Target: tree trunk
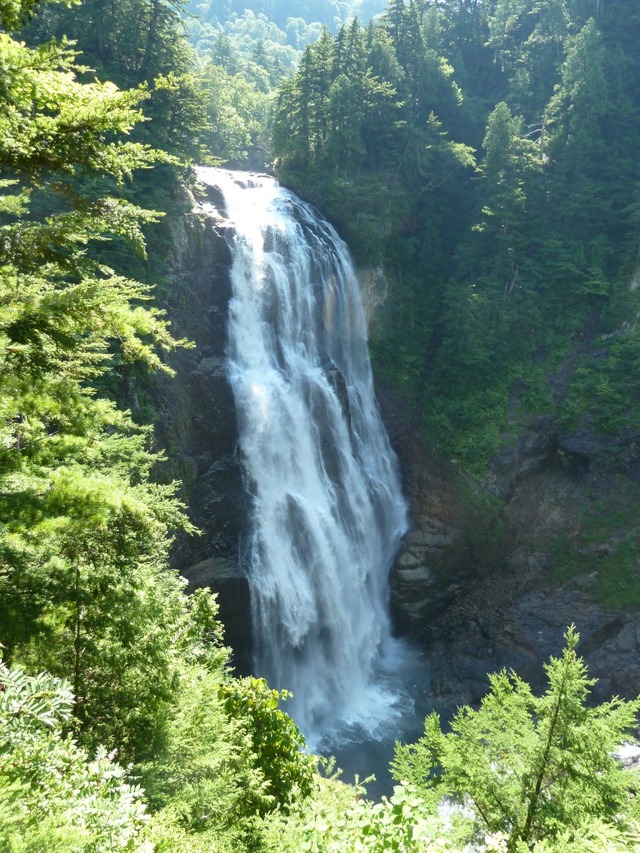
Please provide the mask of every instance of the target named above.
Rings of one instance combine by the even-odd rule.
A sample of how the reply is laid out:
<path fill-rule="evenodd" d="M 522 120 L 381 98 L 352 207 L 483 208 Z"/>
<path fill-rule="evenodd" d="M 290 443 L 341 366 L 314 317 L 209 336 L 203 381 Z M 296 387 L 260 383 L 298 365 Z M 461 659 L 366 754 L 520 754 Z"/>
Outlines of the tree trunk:
<path fill-rule="evenodd" d="M 144 54 L 139 70 L 138 74 L 141 81 L 147 80 L 148 71 L 154 47 L 155 47 L 158 26 L 160 15 L 160 0 L 152 0 L 151 13 Z"/>

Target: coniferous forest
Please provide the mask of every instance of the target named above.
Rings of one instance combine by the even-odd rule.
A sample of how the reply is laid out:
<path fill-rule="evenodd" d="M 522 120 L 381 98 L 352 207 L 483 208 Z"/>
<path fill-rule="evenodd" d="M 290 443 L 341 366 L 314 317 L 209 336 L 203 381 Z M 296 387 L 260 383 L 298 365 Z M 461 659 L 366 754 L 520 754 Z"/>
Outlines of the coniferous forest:
<path fill-rule="evenodd" d="M 640 317 L 640 7 L 628 0 L 330 0 L 196 3 L 177 0 L 0 1 L 0 853 L 100 851 L 486 851 L 575 853 L 640 850 L 638 776 L 615 758 L 616 748 L 633 737 L 640 701 L 590 702 L 592 681 L 578 652 L 578 632 L 568 627 L 563 652 L 545 663 L 547 688 L 540 696 L 512 671 L 493 674 L 481 705 L 460 708 L 447 726 L 433 713 L 416 744 L 397 744 L 393 765 L 394 795 L 373 803 L 362 784 L 345 784 L 331 761 L 310 756 L 280 694 L 259 678 L 234 676 L 214 596 L 203 589 L 188 596 L 171 552 L 175 537 L 195 536 L 177 483 L 166 482 L 163 452 L 154 436 L 153 396 L 144 394 L 158 375 L 171 373 L 167 354 L 191 343 L 173 336 L 165 312 L 167 223 L 184 212 L 195 163 L 267 170 L 330 218 L 357 261 L 384 289 L 369 331 L 375 378 L 398 395 L 421 439 L 474 484 L 481 482 L 510 416 L 510 401 L 516 388 L 521 419 L 549 412 L 564 425 L 588 424 L 600 436 L 636 438 L 639 415 Z M 630 561 L 637 570 L 639 533 L 634 526 Z M 637 582 L 623 603 L 638 605 Z"/>

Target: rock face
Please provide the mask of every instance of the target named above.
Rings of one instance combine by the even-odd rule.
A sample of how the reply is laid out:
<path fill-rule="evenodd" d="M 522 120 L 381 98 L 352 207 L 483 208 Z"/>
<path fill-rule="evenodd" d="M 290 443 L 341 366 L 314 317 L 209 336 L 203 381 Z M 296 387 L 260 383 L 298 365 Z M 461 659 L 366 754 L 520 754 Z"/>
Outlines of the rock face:
<path fill-rule="evenodd" d="M 191 566 L 184 572 L 188 581 L 187 593 L 200 588 L 210 588 L 216 592 L 225 631 L 225 639 L 232 649 L 231 663 L 238 672 L 248 672 L 250 668 L 249 639 L 248 622 L 251 609 L 249 586 L 246 578 L 240 568 L 238 561 L 220 557 L 204 560 Z"/>
<path fill-rule="evenodd" d="M 469 544 L 464 535 L 464 523 L 456 496 L 444 475 L 431 465 L 419 445 L 413 445 L 411 464 L 405 467 L 405 489 L 409 507 L 410 526 L 391 572 L 390 583 L 390 601 L 392 617 L 399 631 L 422 641 L 429 641 L 433 636 L 433 625 L 440 615 L 445 612 L 474 574 Z"/>
<path fill-rule="evenodd" d="M 156 432 L 160 445 L 165 448 L 169 461 L 164 472 L 168 478 L 182 480 L 182 495 L 193 523 L 201 535 L 180 537 L 173 552 L 173 564 L 189 582 L 189 589 L 206 586 L 217 592 L 226 641 L 234 650 L 234 660 L 239 670 L 248 670 L 251 628 L 248 582 L 241 572 L 238 551 L 247 515 L 247 501 L 237 454 L 237 420 L 232 392 L 227 379 L 224 363 L 227 340 L 227 312 L 230 295 L 230 254 L 224 238 L 225 222 L 199 213 L 196 201 L 192 200 L 193 212 L 175 221 L 173 238 L 172 285 L 166 305 L 174 336 L 188 338 L 195 346 L 172 353 L 169 361 L 176 375 L 154 391 L 154 403 L 159 415 Z"/>
<path fill-rule="evenodd" d="M 621 436 L 598 437 L 585 423 L 571 433 L 563 431 L 551 416 L 533 418 L 523 432 L 504 436 L 504 446 L 495 454 L 484 486 L 474 490 L 453 468 L 438 471 L 438 464 L 416 440 L 401 436 L 396 445 L 402 458 L 411 510 L 411 527 L 391 572 L 391 604 L 398 631 L 424 643 L 431 670 L 430 696 L 448 706 L 476 702 L 487 691 L 487 674 L 505 667 L 514 669 L 539 689 L 544 685 L 543 661 L 562 650 L 566 628 L 575 623 L 581 637 L 580 651 L 597 683 L 593 697 L 601 701 L 616 694 L 630 698 L 640 694 L 640 613 L 625 607 L 624 585 L 640 573 L 639 509 L 637 436 L 629 432 Z M 621 590 L 608 589 L 612 578 L 618 579 Z M 559 566 L 570 566 L 564 574 L 558 571 Z M 610 598 L 615 607 L 600 603 Z"/>

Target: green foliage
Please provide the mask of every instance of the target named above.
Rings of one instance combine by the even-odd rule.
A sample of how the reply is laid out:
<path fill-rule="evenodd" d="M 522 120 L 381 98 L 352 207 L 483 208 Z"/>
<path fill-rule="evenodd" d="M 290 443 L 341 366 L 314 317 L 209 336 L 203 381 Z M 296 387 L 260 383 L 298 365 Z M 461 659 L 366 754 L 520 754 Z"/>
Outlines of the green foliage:
<path fill-rule="evenodd" d="M 255 74 L 239 76 L 240 67 L 231 70 L 221 67 L 224 63 L 211 56 L 210 46 L 204 44 L 199 55 L 187 41 L 181 0 L 113 0 L 87 0 L 71 9 L 55 7 L 35 18 L 26 31 L 29 42 L 45 42 L 37 51 L 46 51 L 52 44 L 52 36 L 64 44 L 70 39 L 85 62 L 92 66 L 98 79 L 84 94 L 92 97 L 93 110 L 100 104 L 102 89 L 114 90 L 114 82 L 129 90 L 119 93 L 124 103 L 139 101 L 139 111 L 128 129 L 134 139 L 125 146 L 142 148 L 147 158 L 152 150 L 160 148 L 187 162 L 217 163 L 230 159 L 240 162 L 251 154 L 253 165 L 263 165 L 261 128 L 265 123 L 266 93 L 272 84 L 254 62 Z M 71 131 L 68 136 L 70 145 L 75 145 Z M 79 108 L 74 94 L 74 115 Z M 156 189 L 164 183 L 159 177 Z M 165 186 L 165 204 L 169 188 Z"/>
<path fill-rule="evenodd" d="M 634 387 L 629 385 L 629 377 L 640 368 L 640 335 L 637 327 L 622 329 L 611 337 L 607 336 L 600 347 L 591 354 L 575 370 L 569 391 L 563 403 L 560 415 L 562 424 L 569 429 L 577 427 L 585 410 L 590 409 L 590 418 L 597 434 L 602 436 L 619 434 L 635 425 L 640 413 L 640 399 Z"/>
<path fill-rule="evenodd" d="M 262 13 L 256 15 L 248 8 L 221 23 L 218 8 L 204 8 L 202 3 L 198 9 L 198 17 L 189 23 L 190 38 L 200 57 L 208 57 L 229 75 L 242 74 L 244 79 L 253 83 L 258 91 L 267 92 L 280 83 L 295 66 L 303 47 L 308 43 L 316 40 L 322 30 L 319 24 L 309 26 L 300 18 L 287 18 L 286 27 L 280 27 Z"/>
<path fill-rule="evenodd" d="M 414 786 L 404 784 L 396 786 L 391 798 L 384 797 L 377 805 L 366 799 L 362 785 L 346 786 L 335 777 L 327 778 L 317 777 L 311 796 L 296 810 L 287 816 L 275 816 L 266 823 L 265 834 L 268 848 L 286 853 L 380 853 L 435 853 L 458 850 L 445 821 L 434 814 L 418 794 Z"/>
<path fill-rule="evenodd" d="M 225 32 L 233 32 L 242 20 L 248 18 L 265 26 L 273 27 L 295 33 L 306 27 L 316 30 L 323 25 L 333 30 L 355 15 L 359 16 L 362 21 L 383 10 L 385 0 L 300 0 L 293 8 L 287 0 L 224 0 L 214 3 L 207 0 L 192 3 L 191 10 L 201 16 L 204 20 L 221 26 Z"/>
<path fill-rule="evenodd" d="M 221 849 L 249 849 L 258 832 L 254 825 L 255 816 L 274 807 L 274 801 L 267 789 L 267 783 L 256 761 L 244 722 L 228 714 L 219 696 L 220 686 L 228 680 L 221 667 L 191 665 L 182 675 L 169 722 L 164 747 L 149 761 L 137 768 L 153 814 L 145 836 L 154 843 L 156 851 L 184 849 L 210 850 L 212 845 L 221 845 Z"/>
<path fill-rule="evenodd" d="M 590 851 L 634 849 L 640 842 L 630 794 L 632 782 L 609 755 L 633 722 L 637 702 L 585 707 L 590 685 L 570 630 L 564 655 L 548 664 L 549 690 L 539 698 L 515 675 L 499 673 L 479 710 L 460 709 L 448 734 L 430 717 L 420 744 L 397 748 L 395 795 L 373 805 L 363 791 L 317 775 L 300 733 L 278 704 L 285 697 L 258 679 L 231 680 L 213 600 L 205 591 L 185 599 L 183 582 L 165 568 L 174 530 L 187 526 L 173 487 L 153 484 L 153 435 L 116 401 L 133 378 L 165 370 L 164 352 L 177 346 L 150 288 L 133 279 L 144 275 L 145 236 L 160 217 L 140 206 L 143 193 L 168 209 L 179 164 L 154 148 L 159 144 L 178 158 L 261 166 L 275 155 L 279 175 L 332 217 L 360 261 L 383 268 L 389 291 L 371 338 L 379 374 L 404 392 L 417 423 L 446 457 L 478 479 L 501 440 L 513 384 L 530 409 L 556 411 L 541 377 L 572 348 L 598 341 L 595 355 L 580 357 L 560 414 L 566 428 L 589 423 L 604 435 L 620 434 L 637 424 L 637 291 L 639 166 L 632 153 L 638 134 L 637 10 L 622 2 L 393 2 L 366 30 L 350 11 L 382 12 L 382 3 L 311 2 L 291 3 L 220 3 L 192 28 L 195 53 L 182 34 L 181 3 L 167 0 L 100 0 L 45 6 L 20 37 L 13 36 L 36 10 L 30 2 L 0 0 L 0 518 L 0 637 L 12 666 L 0 665 L 0 849 L 10 851 L 149 849 L 164 850 L 459 851 L 470 837 L 488 850 Z M 565 574 L 588 565 L 597 595 L 615 606 L 638 600 L 636 495 L 627 483 L 619 507 L 586 507 L 578 537 L 566 546 Z M 497 559 L 500 513 L 470 485 L 467 512 L 477 533 L 475 564 L 488 567 Z M 151 812 L 148 822 L 140 793 L 100 744 L 137 763 Z M 443 818 L 436 805 L 446 792 L 471 809 Z M 281 83 L 272 111 L 273 151 L 267 138 L 270 89 Z"/>
<path fill-rule="evenodd" d="M 631 480 L 622 474 L 613 478 L 611 494 L 606 501 L 587 492 L 582 502 L 575 507 L 572 535 L 568 537 L 565 532 L 552 543 L 552 548 L 555 576 L 562 582 L 574 577 L 585 576 L 590 579 L 589 590 L 597 600 L 615 609 L 634 608 L 640 606 L 640 578 L 638 574 L 638 549 L 640 542 L 640 528 L 638 521 L 640 510 L 640 488 Z"/>
<path fill-rule="evenodd" d="M 126 772 L 101 749 L 93 759 L 63 732 L 72 717 L 73 694 L 69 684 L 45 674 L 30 677 L 18 667 L 10 669 L 0 660 L 0 849 L 5 853 L 30 853 L 52 851 L 100 851 L 115 850 L 132 851 L 140 849 L 136 840 L 147 819 L 141 789 L 128 783 Z"/>
<path fill-rule="evenodd" d="M 288 692 L 270 689 L 262 678 L 233 679 L 220 687 L 220 697 L 229 716 L 243 725 L 250 739 L 256 766 L 262 773 L 267 783 L 266 790 L 271 799 L 272 807 L 277 806 L 285 810 L 298 799 L 310 795 L 314 765 L 314 759 L 305 750 L 304 738 L 291 718 L 278 707 L 280 702 L 288 697 Z"/>
<path fill-rule="evenodd" d="M 634 813 L 631 797 L 636 778 L 619 764 L 613 754 L 633 728 L 640 705 L 640 700 L 625 702 L 616 698 L 593 709 L 586 704 L 593 681 L 588 679 L 584 663 L 577 655 L 578 635 L 572 627 L 565 636 L 567 644 L 560 658 L 553 658 L 545 665 L 549 686 L 541 697 L 534 696 L 529 686 L 514 673 L 501 672 L 490 676 L 491 688 L 477 711 L 462 706 L 452 720 L 450 733 L 443 733 L 437 713 L 426 719 L 424 737 L 414 745 L 398 745 L 392 767 L 395 777 L 411 781 L 428 802 L 435 803 L 445 796 L 454 797 L 472 813 L 468 816 L 470 832 L 504 833 L 507 851 L 527 850 L 541 841 L 540 849 L 554 849 L 555 840 L 564 838 L 557 849 L 581 837 L 585 826 L 595 821 L 614 830 L 632 829 Z"/>
<path fill-rule="evenodd" d="M 194 661 L 182 671 L 162 750 L 137 768 L 153 813 L 145 838 L 153 842 L 157 851 L 181 849 L 210 850 L 264 849 L 265 825 L 257 819 L 275 812 L 282 815 L 297 807 L 310 795 L 314 782 L 315 760 L 304 751 L 304 741 L 292 720 L 277 707 L 283 695 L 268 688 L 261 679 L 231 679 L 223 667 L 224 657 Z M 205 597 L 199 603 L 197 593 L 193 607 L 199 612 L 209 599 Z"/>
<path fill-rule="evenodd" d="M 0 226 L 0 504 L 3 523 L 0 532 L 0 633 L 9 659 L 35 672 L 44 668 L 71 681 L 74 693 L 74 729 L 88 745 L 107 744 L 130 756 L 154 747 L 162 733 L 179 664 L 174 644 L 186 618 L 181 582 L 165 570 L 173 530 L 190 527 L 175 496 L 176 485 L 158 486 L 151 482 L 151 471 L 160 457 L 151 449 L 148 431 L 135 426 L 129 413 L 98 392 L 102 381 L 131 367 L 167 371 L 160 353 L 176 346 L 161 311 L 149 304 L 151 289 L 114 271 L 96 258 L 95 247 L 113 238 L 126 240 L 144 253 L 142 226 L 158 217 L 118 197 L 95 194 L 93 180 L 119 182 L 167 157 L 123 138 L 142 118 L 138 105 L 145 96 L 142 90 L 123 92 L 110 83 L 87 82 L 66 41 L 30 48 L 6 34 L 0 34 L 0 61 L 5 70 L 1 94 L 0 166 L 14 178 L 3 182 L 0 208 L 6 213 Z"/>
<path fill-rule="evenodd" d="M 636 279 L 638 160 L 630 155 L 637 132 L 637 62 L 627 31 L 636 25 L 637 12 L 625 3 L 599 4 L 502 0 L 493 4 L 392 2 L 348 53 L 349 36 L 359 25 L 340 29 L 330 45 L 328 34 L 307 48 L 295 76 L 281 85 L 272 128 L 278 175 L 317 205 L 336 223 L 360 263 L 382 267 L 389 287 L 386 303 L 378 309 L 372 341 L 375 372 L 402 392 L 428 440 L 475 477 L 481 477 L 506 425 L 509 397 L 516 383 L 539 409 L 579 421 L 588 411 L 600 431 L 617 432 L 635 421 L 634 356 L 628 343 L 624 359 L 613 355 L 620 344 L 606 345 L 613 358 L 584 360 L 563 411 L 539 381 L 541 371 L 550 372 L 563 356 L 600 334 L 632 340 L 638 312 L 637 292 L 628 287 Z"/>
<path fill-rule="evenodd" d="M 122 92 L 112 83 L 80 82 L 77 75 L 87 70 L 76 63 L 77 54 L 64 38 L 60 43 L 49 42 L 30 49 L 7 34 L 0 32 L 0 56 L 4 72 L 5 87 L 2 94 L 3 109 L 0 118 L 0 160 L 5 168 L 22 175 L 29 174 L 31 181 L 49 171 L 74 174 L 80 169 L 107 172 L 120 180 L 131 175 L 134 169 L 152 165 L 155 155 L 149 148 L 138 143 L 106 140 L 109 133 L 127 134 L 141 117 L 137 107 L 146 96 L 144 89 Z"/>

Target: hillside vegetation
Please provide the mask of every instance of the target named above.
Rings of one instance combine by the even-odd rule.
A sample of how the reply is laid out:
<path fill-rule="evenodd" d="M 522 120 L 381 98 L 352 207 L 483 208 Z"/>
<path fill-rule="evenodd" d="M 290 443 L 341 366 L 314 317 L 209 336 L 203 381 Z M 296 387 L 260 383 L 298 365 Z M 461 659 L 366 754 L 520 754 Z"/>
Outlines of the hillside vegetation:
<path fill-rule="evenodd" d="M 304 52 L 297 73 L 279 90 L 274 117 L 273 145 L 278 175 L 332 218 L 362 264 L 382 267 L 389 294 L 371 333 L 377 376 L 404 390 L 416 424 L 441 453 L 480 477 L 507 424 L 509 396 L 515 391 L 522 402 L 520 417 L 548 411 L 568 425 L 588 419 L 601 434 L 633 427 L 639 415 L 635 380 L 640 355 L 638 325 L 638 197 L 640 162 L 633 149 L 639 129 L 640 66 L 636 50 L 640 13 L 633 3 L 584 0 L 438 3 L 396 0 L 367 28 L 355 20 L 331 36 L 328 31 Z M 570 364 L 568 387 L 550 381 L 556 369 Z"/>

